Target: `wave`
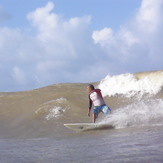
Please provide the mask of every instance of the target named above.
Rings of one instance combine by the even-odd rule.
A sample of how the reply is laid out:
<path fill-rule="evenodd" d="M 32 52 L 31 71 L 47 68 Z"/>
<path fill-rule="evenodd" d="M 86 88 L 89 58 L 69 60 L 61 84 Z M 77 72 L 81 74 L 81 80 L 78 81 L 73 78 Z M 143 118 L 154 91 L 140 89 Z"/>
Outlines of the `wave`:
<path fill-rule="evenodd" d="M 140 95 L 138 96 L 141 97 L 146 94 L 151 95 L 155 95 L 160 92 L 163 86 L 163 71 L 154 71 L 152 72 L 147 72 L 132 74 L 128 73 L 114 76 L 109 76 L 111 75 L 106 76 L 100 83 L 98 86 L 102 91 L 104 96 L 114 96 L 117 94 L 121 94 L 127 97 L 131 97 L 136 95 Z"/>
<path fill-rule="evenodd" d="M 68 131 L 63 124 L 66 123 L 75 123 L 86 122 L 90 123 L 91 119 L 87 116 L 88 96 L 86 89 L 87 83 L 70 83 L 68 84 L 57 84 L 29 91 L 9 93 L 0 93 L 0 137 L 45 137 L 57 135 L 62 135 Z M 114 76 L 107 76 L 101 81 L 93 84 L 102 90 L 102 93 L 105 97 L 106 102 L 112 110 L 112 115 L 108 117 L 104 117 L 103 114 L 99 115 L 98 123 L 112 124 L 116 128 L 124 128 L 129 126 L 158 125 L 163 125 L 163 71 L 155 71 L 151 72 L 145 72 L 133 74 L 122 74 Z"/>
<path fill-rule="evenodd" d="M 112 97 L 113 95 L 114 99 L 117 95 L 117 98 L 116 103 L 118 100 L 119 105 L 115 106 L 116 110 L 113 110 L 113 113 L 109 118 L 107 117 L 100 122 L 98 123 L 107 123 L 111 124 L 116 128 L 124 128 L 130 126 L 159 125 L 163 125 L 163 71 L 161 70 L 162 71 L 140 72 L 142 73 L 131 74 L 129 73 L 112 76 L 108 75 L 99 83 L 97 87 L 101 89 L 104 96 Z M 122 98 L 118 98 L 120 96 Z"/>

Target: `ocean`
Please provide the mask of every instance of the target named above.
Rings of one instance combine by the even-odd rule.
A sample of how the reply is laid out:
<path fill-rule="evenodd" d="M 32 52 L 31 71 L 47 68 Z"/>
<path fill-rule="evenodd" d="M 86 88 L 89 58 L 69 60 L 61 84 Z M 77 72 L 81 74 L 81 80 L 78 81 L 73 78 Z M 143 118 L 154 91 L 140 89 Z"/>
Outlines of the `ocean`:
<path fill-rule="evenodd" d="M 100 163 L 162 163 L 163 161 L 163 79 L 163 70 L 158 71 L 142 72 L 133 74 L 129 73 L 111 76 L 107 76 L 99 82 L 92 83 L 97 87 L 101 89 L 103 95 L 106 103 L 112 110 L 112 115 L 106 116 L 100 113 L 96 123 L 110 124 L 114 128 L 99 128 L 87 131 L 75 131 L 65 128 L 64 123 L 91 123 L 92 119 L 87 116 L 88 102 L 88 93 L 86 89 L 88 83 L 71 83 L 57 84 L 37 89 L 19 92 L 0 92 L 0 162 L 5 163 L 81 163 L 85 163 L 89 162 Z"/>

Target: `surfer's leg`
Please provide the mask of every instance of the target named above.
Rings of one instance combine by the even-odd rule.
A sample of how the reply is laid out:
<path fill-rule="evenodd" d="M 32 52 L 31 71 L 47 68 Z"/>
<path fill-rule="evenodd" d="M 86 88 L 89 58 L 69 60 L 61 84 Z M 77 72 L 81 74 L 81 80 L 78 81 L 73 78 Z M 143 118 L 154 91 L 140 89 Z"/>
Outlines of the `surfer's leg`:
<path fill-rule="evenodd" d="M 93 113 L 93 123 L 95 123 L 96 119 L 96 113 Z"/>
<path fill-rule="evenodd" d="M 94 112 L 93 115 L 93 122 L 94 124 L 98 116 L 98 113 Z"/>
<path fill-rule="evenodd" d="M 98 108 L 98 107 L 94 107 L 93 111 L 92 109 L 93 115 L 92 120 L 93 118 L 93 122 L 94 124 L 96 120 L 98 116 L 99 111 Z"/>

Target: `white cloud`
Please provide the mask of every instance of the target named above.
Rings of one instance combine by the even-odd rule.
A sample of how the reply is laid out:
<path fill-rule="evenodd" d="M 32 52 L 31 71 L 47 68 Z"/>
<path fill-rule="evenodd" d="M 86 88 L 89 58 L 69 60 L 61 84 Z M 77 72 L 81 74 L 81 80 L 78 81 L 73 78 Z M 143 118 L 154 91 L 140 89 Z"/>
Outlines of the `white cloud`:
<path fill-rule="evenodd" d="M 90 63 L 89 64 L 88 54 L 95 53 L 93 42 L 91 39 L 91 33 L 88 27 L 91 21 L 91 16 L 75 17 L 68 19 L 64 19 L 64 17 L 53 13 L 54 5 L 51 1 L 46 6 L 39 8 L 32 12 L 27 15 L 27 18 L 32 26 L 26 30 L 3 27 L 0 28 L 0 56 L 1 64 L 3 68 L 0 68 L 2 72 L 6 71 L 9 79 L 7 83 L 0 81 L 0 88 L 8 91 L 9 90 L 29 89 L 44 86 L 50 84 L 61 82 L 70 82 L 77 81 L 78 76 L 78 72 L 87 67 Z M 10 85 L 11 80 L 12 82 L 11 87 L 6 89 L 6 84 Z M 69 77 L 73 74 L 74 78 Z M 7 77 L 2 79 L 7 80 Z"/>
<path fill-rule="evenodd" d="M 161 16 L 162 11 L 163 7 L 162 9 L 163 1 L 161 0 L 143 0 L 142 3 L 141 7 L 138 11 L 137 15 L 136 16 L 136 21 L 138 28 L 144 32 L 152 32 L 152 33 L 156 31 L 160 22 L 162 19 L 162 14 Z"/>
<path fill-rule="evenodd" d="M 49 2 L 45 7 L 39 8 L 32 12 L 27 15 L 27 17 L 28 19 L 37 30 L 38 31 L 37 35 L 40 40 L 45 41 L 48 39 L 54 39 L 56 34 L 57 34 L 57 30 L 59 29 L 59 21 L 60 17 L 52 12 L 53 8 L 54 8 L 54 4 L 51 2 Z"/>
<path fill-rule="evenodd" d="M 22 71 L 24 70 L 22 70 L 18 67 L 14 67 L 13 70 L 12 75 L 13 77 L 19 84 L 26 85 L 26 80 L 25 73 Z"/>
<path fill-rule="evenodd" d="M 163 28 L 161 27 L 163 23 L 162 19 L 163 11 L 163 0 L 143 0 L 141 6 L 137 11 L 134 18 L 127 24 L 122 25 L 118 31 L 114 31 L 114 30 L 109 28 L 105 28 L 101 30 L 93 32 L 92 37 L 95 43 L 100 45 L 102 49 L 106 52 L 106 57 L 116 64 L 120 68 L 119 72 L 123 71 L 140 71 L 157 69 L 161 69 L 162 65 L 161 61 L 163 48 L 160 42 L 162 42 Z M 114 71 L 114 67 L 113 68 Z"/>
<path fill-rule="evenodd" d="M 55 7 L 54 3 L 50 2 L 44 7 L 38 8 L 34 11 L 27 14 L 27 18 L 31 26 L 30 26 L 25 29 L 16 28 L 0 27 L 0 77 L 4 80 L 0 80 L 0 91 L 12 91 L 24 89 L 30 89 L 56 83 L 67 82 L 80 82 L 95 81 L 99 80 L 109 73 L 113 74 L 126 72 L 150 70 L 155 69 L 159 69 L 162 65 L 161 61 L 163 48 L 162 45 L 162 37 L 163 31 L 162 26 L 163 4 L 162 0 L 143 0 L 141 7 L 137 11 L 134 18 L 127 24 L 121 25 L 121 28 L 117 31 L 115 31 L 109 27 L 100 30 L 90 31 L 89 26 L 91 23 L 91 16 L 73 17 L 69 19 L 65 19 L 63 15 L 59 15 L 54 12 Z"/>
<path fill-rule="evenodd" d="M 109 44 L 113 44 L 114 40 L 113 35 L 113 30 L 110 28 L 105 28 L 99 31 L 94 31 L 92 35 L 92 37 L 94 40 L 95 44 L 99 43 L 101 46 L 107 46 L 108 42 Z"/>
<path fill-rule="evenodd" d="M 127 46 L 131 47 L 133 45 L 139 43 L 139 40 L 132 31 L 128 31 L 127 29 L 121 29 L 120 34 L 119 32 L 119 37 L 123 43 L 124 44 Z"/>

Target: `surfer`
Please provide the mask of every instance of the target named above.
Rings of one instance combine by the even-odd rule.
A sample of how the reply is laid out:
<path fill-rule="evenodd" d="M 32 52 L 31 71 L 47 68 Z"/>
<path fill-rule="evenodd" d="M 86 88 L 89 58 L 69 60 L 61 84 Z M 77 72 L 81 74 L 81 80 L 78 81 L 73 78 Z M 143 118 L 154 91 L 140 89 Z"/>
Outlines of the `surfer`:
<path fill-rule="evenodd" d="M 90 84 L 87 87 L 87 88 L 89 95 L 89 105 L 88 112 L 88 116 L 90 116 L 90 113 L 92 106 L 93 103 L 94 107 L 92 111 L 93 115 L 93 117 L 92 117 L 94 124 L 96 120 L 96 117 L 97 119 L 99 113 L 102 112 L 106 115 L 109 115 L 107 114 L 111 113 L 111 109 L 105 104 L 103 97 L 101 93 L 101 90 L 100 89 L 96 89 L 95 90 L 94 85 Z"/>

